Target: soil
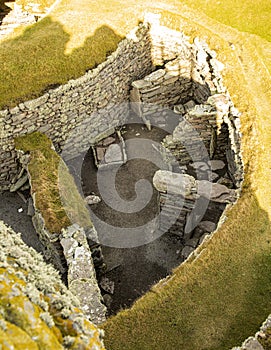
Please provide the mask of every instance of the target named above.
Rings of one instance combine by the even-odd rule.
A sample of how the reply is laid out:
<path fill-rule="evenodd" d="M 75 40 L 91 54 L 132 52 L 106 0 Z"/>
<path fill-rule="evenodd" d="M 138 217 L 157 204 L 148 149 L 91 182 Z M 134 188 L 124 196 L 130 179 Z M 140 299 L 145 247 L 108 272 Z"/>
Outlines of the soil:
<path fill-rule="evenodd" d="M 114 282 L 114 293 L 109 297 L 110 303 L 108 310 L 109 315 L 115 314 L 121 309 L 130 307 L 136 299 L 143 295 L 154 284 L 171 273 L 172 269 L 179 265 L 182 261 L 180 253 L 183 247 L 183 243 L 179 237 L 165 233 L 164 235 L 148 244 L 133 248 L 118 248 L 102 246 L 104 258 L 107 268 L 105 275 L 109 280 Z M 143 140 L 136 143 L 137 147 L 142 147 L 143 150 L 137 149 L 138 153 L 144 156 L 140 159 L 128 159 L 134 157 L 133 143 L 126 143 L 127 147 L 128 162 L 120 167 L 115 180 L 115 186 L 121 198 L 127 201 L 134 200 L 136 196 L 135 189 L 135 183 L 140 179 L 147 179 L 152 185 L 152 179 L 155 172 L 159 168 L 156 164 L 161 160 L 157 159 L 158 153 L 155 147 L 147 147 Z M 112 225 L 119 227 L 137 227 L 143 225 L 148 222 L 158 214 L 158 193 L 153 187 L 153 194 L 148 204 L 140 211 L 133 213 L 124 213 L 113 209 L 102 200 L 100 203 L 91 206 L 91 210 L 101 219 Z M 100 195 L 99 187 L 97 183 L 97 169 L 94 164 L 94 159 L 91 149 L 84 158 L 81 175 L 83 192 L 85 196 L 92 194 Z M 125 141 L 132 140 L 149 139 L 155 143 L 160 142 L 166 135 L 165 131 L 155 128 L 150 131 L 143 125 L 134 123 L 124 126 L 122 131 L 122 135 Z M 147 159 L 155 160 L 152 162 Z"/>
<path fill-rule="evenodd" d="M 33 226 L 31 217 L 27 215 L 28 205 L 24 201 L 17 193 L 12 193 L 7 191 L 0 194 L 0 220 L 2 220 L 16 232 L 21 234 L 22 239 L 28 246 L 33 247 L 36 251 L 41 252 L 42 250 L 42 246 L 38 238 L 38 236 Z M 23 193 L 26 199 L 28 197 L 28 193 Z"/>

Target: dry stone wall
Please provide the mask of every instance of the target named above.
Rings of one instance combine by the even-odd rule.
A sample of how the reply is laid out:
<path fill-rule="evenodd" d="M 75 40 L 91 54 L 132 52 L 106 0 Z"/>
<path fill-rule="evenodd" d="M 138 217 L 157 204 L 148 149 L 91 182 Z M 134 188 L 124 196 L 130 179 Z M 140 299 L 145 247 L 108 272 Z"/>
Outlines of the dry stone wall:
<path fill-rule="evenodd" d="M 187 174 L 179 174 L 164 170 L 160 170 L 155 173 L 153 180 L 154 187 L 160 192 L 160 205 L 161 211 L 159 227 L 163 232 L 166 230 L 183 238 L 184 242 L 189 245 L 188 239 L 192 238 L 194 226 L 191 230 L 191 225 L 198 220 L 196 210 L 197 202 L 202 206 L 202 201 L 207 200 L 206 210 L 209 205 L 212 205 L 212 210 L 214 210 L 213 206 L 218 204 L 223 210 L 227 204 L 234 203 L 237 198 L 237 191 L 228 188 L 224 185 L 216 183 L 212 183 L 206 180 L 196 180 L 194 177 Z M 197 244 L 193 247 L 195 248 L 199 242 L 199 238 L 196 233 Z M 212 232 L 217 225 L 214 224 L 215 227 L 212 227 Z"/>
<path fill-rule="evenodd" d="M 15 107 L 0 111 L 0 137 L 1 141 L 0 156 L 0 189 L 7 189 L 18 172 L 17 154 L 14 148 L 14 138 L 37 130 L 44 133 L 51 138 L 57 150 L 61 150 L 72 130 L 76 128 L 77 132 L 73 133 L 72 139 L 66 146 L 66 153 L 72 157 L 86 150 L 95 139 L 111 128 L 123 124 L 128 113 L 127 105 L 118 108 L 114 106 L 128 101 L 130 85 L 133 81 L 141 78 L 150 73 L 153 68 L 151 54 L 151 42 L 148 25 L 140 25 L 118 45 L 117 50 L 103 63 L 80 78 L 70 81 L 66 84 L 48 92 L 36 99 L 22 103 Z"/>
<path fill-rule="evenodd" d="M 31 248 L 24 244 L 19 234 L 15 232 L 0 221 L 0 266 L 1 270 L 0 289 L 1 304 L 0 309 L 0 344 L 4 344 L 5 348 L 14 349 L 67 349 L 82 350 L 105 349 L 102 340 L 102 331 L 92 324 L 82 309 L 78 298 L 70 292 L 62 282 L 58 273 L 52 266 L 45 263 L 41 255 Z"/>

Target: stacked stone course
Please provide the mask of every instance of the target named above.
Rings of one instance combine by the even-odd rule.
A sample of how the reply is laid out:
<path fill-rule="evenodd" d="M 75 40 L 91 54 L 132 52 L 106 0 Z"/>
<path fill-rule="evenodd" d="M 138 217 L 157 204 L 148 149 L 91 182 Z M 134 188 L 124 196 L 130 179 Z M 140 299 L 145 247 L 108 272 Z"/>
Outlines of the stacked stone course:
<path fill-rule="evenodd" d="M 117 50 L 103 63 L 83 76 L 53 90 L 50 90 L 37 99 L 21 103 L 17 106 L 0 111 L 0 136 L 1 140 L 0 157 L 0 189 L 8 189 L 12 181 L 16 181 L 15 177 L 19 170 L 16 152 L 14 148 L 14 138 L 18 136 L 36 131 L 44 132 L 51 139 L 59 152 L 65 144 L 66 153 L 73 157 L 89 148 L 90 144 L 95 143 L 96 138 L 109 129 L 124 123 L 129 111 L 127 105 L 120 106 L 122 102 L 128 102 L 130 85 L 134 81 L 150 73 L 153 69 L 151 54 L 151 42 L 148 25 L 140 25 L 136 30 L 119 43 Z M 73 134 L 71 142 L 67 144 L 64 143 L 74 129 L 79 130 Z"/>

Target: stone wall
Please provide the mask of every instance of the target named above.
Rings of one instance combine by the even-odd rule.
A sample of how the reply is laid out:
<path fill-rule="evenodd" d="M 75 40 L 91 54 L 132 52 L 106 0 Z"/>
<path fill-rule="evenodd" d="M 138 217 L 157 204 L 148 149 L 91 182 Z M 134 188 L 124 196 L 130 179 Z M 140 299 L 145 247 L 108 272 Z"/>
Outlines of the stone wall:
<path fill-rule="evenodd" d="M 166 136 L 162 144 L 170 157 L 172 157 L 182 165 L 188 164 L 189 162 L 206 161 L 213 158 L 222 160 L 227 162 L 229 175 L 236 186 L 240 187 L 243 177 L 243 165 L 241 155 L 241 139 L 239 113 L 234 107 L 228 94 L 216 94 L 209 97 L 205 104 L 195 105 L 192 103 L 174 107 L 175 112 L 181 115 L 181 120 L 171 135 Z M 207 152 L 203 152 L 202 147 L 204 145 Z"/>
<path fill-rule="evenodd" d="M 146 21 L 129 34 L 118 46 L 117 50 L 103 63 L 80 78 L 70 81 L 66 84 L 48 92 L 36 99 L 22 103 L 15 107 L 0 111 L 0 136 L 1 140 L 0 159 L 0 189 L 8 189 L 12 182 L 17 181 L 16 176 L 19 172 L 17 154 L 14 148 L 14 137 L 35 131 L 43 132 L 50 137 L 58 151 L 63 151 L 65 161 L 80 154 L 84 154 L 91 145 L 114 132 L 114 127 L 124 124 L 129 112 L 129 99 L 131 86 L 133 82 L 132 101 L 143 102 L 143 109 L 141 115 L 147 121 L 159 105 L 166 105 L 173 108 L 174 105 L 185 112 L 196 104 L 204 104 L 211 95 L 218 94 L 227 95 L 220 72 L 224 65 L 216 60 L 216 54 L 203 42 L 196 38 L 193 44 L 180 32 L 159 25 L 159 15 L 147 15 Z M 240 163 L 235 151 L 239 150 L 238 130 L 224 125 L 216 137 L 219 150 L 227 138 L 228 133 L 233 136 L 231 148 L 227 149 L 227 156 L 231 163 L 231 170 L 235 171 L 234 161 Z M 205 133 L 208 138 L 207 149 L 214 134 L 213 125 Z M 236 120 L 236 113 L 231 113 L 223 122 L 230 121 L 232 126 L 236 126 L 232 121 Z M 180 115 L 177 116 L 174 122 L 176 127 Z M 152 74 L 155 67 L 161 68 Z"/>
<path fill-rule="evenodd" d="M 160 192 L 160 205 L 161 213 L 159 226 L 163 232 L 167 231 L 177 235 L 183 239 L 185 244 L 191 238 L 196 238 L 198 244 L 200 239 L 199 232 L 194 232 L 196 237 L 193 237 L 193 231 L 199 224 L 208 208 L 212 211 L 219 210 L 218 219 L 224 210 L 226 205 L 230 203 L 234 203 L 237 199 L 237 191 L 227 188 L 226 186 L 218 183 L 212 183 L 206 180 L 196 180 L 194 177 L 187 174 L 179 174 L 164 170 L 160 170 L 155 173 L 153 180 L 154 187 Z M 218 220 L 212 220 L 213 225 L 207 224 L 215 229 L 217 222 L 213 222 Z M 209 231 L 205 226 L 205 230 L 204 234 Z M 194 249 L 197 248 L 195 244 Z"/>
<path fill-rule="evenodd" d="M 71 140 L 66 146 L 66 154 L 73 156 L 89 148 L 90 144 L 95 143 L 95 138 L 114 126 L 118 126 L 124 123 L 128 112 L 127 104 L 116 109 L 115 106 L 128 101 L 130 85 L 133 81 L 143 77 L 152 71 L 151 44 L 148 25 L 140 25 L 119 44 L 117 50 L 103 63 L 80 78 L 70 81 L 66 84 L 48 92 L 36 99 L 22 103 L 15 107 L 0 111 L 0 137 L 1 141 L 0 156 L 0 189 L 7 189 L 18 172 L 17 154 L 14 148 L 14 137 L 35 131 L 43 132 L 50 137 L 58 151 L 62 149 L 72 130 L 77 129 Z"/>
<path fill-rule="evenodd" d="M 1 270 L 0 289 L 1 304 L 0 309 L 0 344 L 9 349 L 50 349 L 59 350 L 67 348 L 77 350 L 97 349 L 104 350 L 102 339 L 102 331 L 92 324 L 82 309 L 78 298 L 70 292 L 62 282 L 57 271 L 50 265 L 45 263 L 41 255 L 31 248 L 24 244 L 19 234 L 15 232 L 0 221 L 0 266 Z"/>

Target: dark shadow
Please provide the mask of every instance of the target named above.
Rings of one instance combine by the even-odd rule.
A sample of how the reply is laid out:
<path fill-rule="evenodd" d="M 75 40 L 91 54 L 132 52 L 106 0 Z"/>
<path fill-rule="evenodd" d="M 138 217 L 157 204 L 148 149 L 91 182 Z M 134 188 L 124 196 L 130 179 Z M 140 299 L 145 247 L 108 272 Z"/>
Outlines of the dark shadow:
<path fill-rule="evenodd" d="M 12 10 L 12 9 L 4 3 L 8 2 L 5 0 L 0 0 L 0 27 L 5 16 L 7 16 L 10 11 Z M 12 1 L 8 1 L 10 2 L 15 2 L 15 0 L 10 0 Z"/>
<path fill-rule="evenodd" d="M 27 215 L 28 209 L 28 203 L 23 200 L 28 197 L 29 197 L 29 193 L 24 192 L 24 196 L 20 197 L 17 193 L 12 193 L 8 192 L 0 193 L 0 220 L 2 220 L 8 225 L 16 232 L 20 232 L 22 240 L 29 246 L 34 248 L 37 251 L 41 253 L 43 248 L 38 236 L 33 226 L 32 220 L 31 216 Z"/>

